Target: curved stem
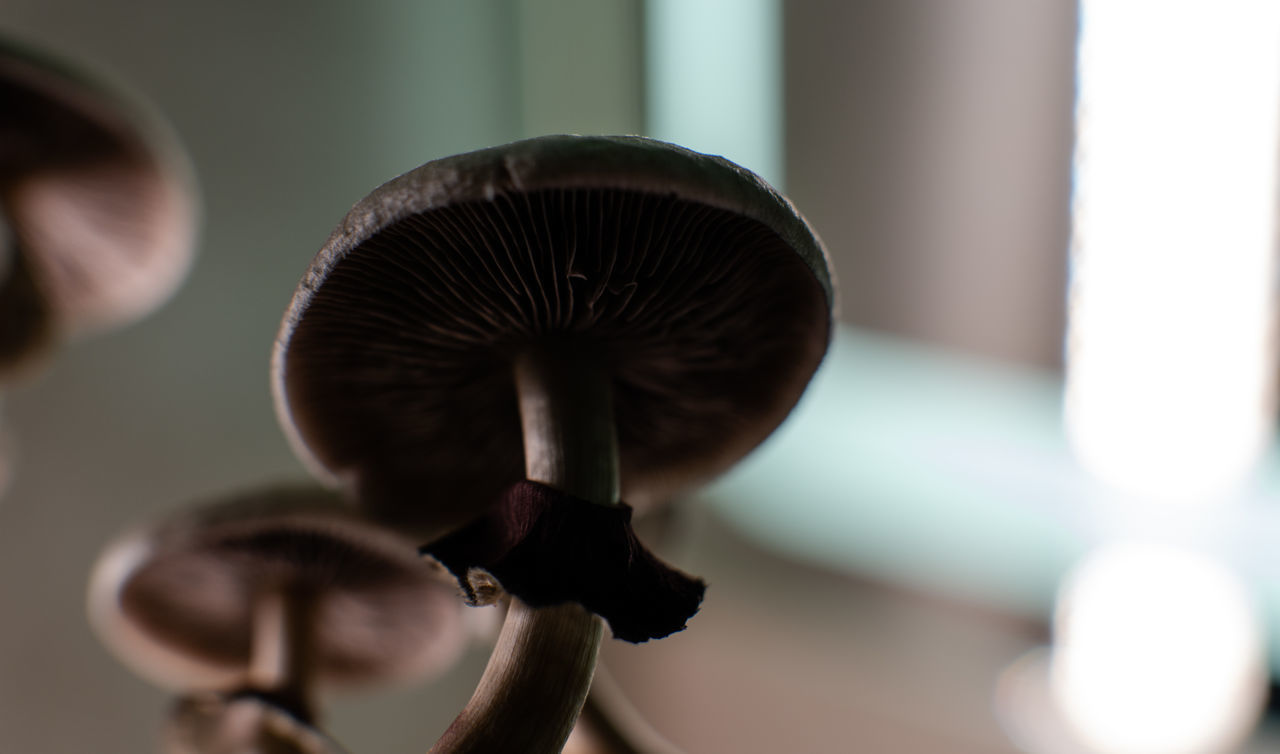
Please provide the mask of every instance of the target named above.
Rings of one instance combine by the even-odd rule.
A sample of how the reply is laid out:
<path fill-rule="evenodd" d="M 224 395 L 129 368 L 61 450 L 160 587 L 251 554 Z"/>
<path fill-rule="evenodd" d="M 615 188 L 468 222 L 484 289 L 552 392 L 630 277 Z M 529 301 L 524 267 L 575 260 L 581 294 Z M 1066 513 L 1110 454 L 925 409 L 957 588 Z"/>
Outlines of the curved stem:
<path fill-rule="evenodd" d="M 489 754 L 517 751 L 527 754 L 553 754 L 562 750 L 589 690 L 603 630 L 602 621 L 575 603 L 535 609 L 513 599 L 497 645 L 477 688 L 465 709 L 431 750 L 433 754 Z M 614 428 L 610 385 L 602 368 L 590 359 L 558 347 L 528 352 L 516 360 L 515 377 L 523 428 L 527 478 L 601 505 L 617 504 L 619 492 L 617 443 Z"/>
<path fill-rule="evenodd" d="M 590 686 L 603 627 L 601 621 L 576 604 L 534 609 L 513 599 L 496 647 L 469 703 L 431 750 L 435 753 L 493 754 L 499 752 L 559 752 L 570 732 Z"/>
<path fill-rule="evenodd" d="M 664 738 L 636 709 L 622 688 L 602 666 L 598 666 L 592 686 L 578 723 L 584 730 L 581 754 L 680 754 L 680 750 Z"/>

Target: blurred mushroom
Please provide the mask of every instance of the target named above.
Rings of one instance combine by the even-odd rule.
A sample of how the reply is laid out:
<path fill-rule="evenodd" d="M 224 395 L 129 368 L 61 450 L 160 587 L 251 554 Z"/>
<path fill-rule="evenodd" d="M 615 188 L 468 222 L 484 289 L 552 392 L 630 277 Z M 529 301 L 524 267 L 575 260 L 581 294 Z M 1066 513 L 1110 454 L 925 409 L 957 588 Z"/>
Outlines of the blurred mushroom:
<path fill-rule="evenodd" d="M 313 696 L 319 689 L 419 679 L 442 671 L 462 654 L 466 638 L 456 585 L 418 558 L 412 546 L 380 527 L 359 519 L 329 491 L 300 487 L 260 491 L 180 515 L 120 538 L 105 551 L 95 568 L 89 590 L 89 616 L 100 638 L 134 671 L 157 684 L 189 695 L 213 691 L 225 695 L 217 707 L 191 700 L 178 705 L 174 725 L 199 724 L 185 740 L 214 739 L 240 731 L 242 744 L 270 732 L 284 714 L 305 728 L 315 721 Z M 231 702 L 237 698 L 254 698 L 256 712 Z"/>
<path fill-rule="evenodd" d="M 118 90 L 13 41 L 0 39 L 0 376 L 24 366 L 60 336 L 121 324 L 148 312 L 171 294 L 186 272 L 192 253 L 195 214 L 190 173 L 174 138 L 148 108 Z"/>
<path fill-rule="evenodd" d="M 353 208 L 309 268 L 285 318 L 275 352 L 274 383 L 281 419 L 301 456 L 323 477 L 348 485 L 371 514 L 431 541 L 428 549 L 469 586 L 474 571 L 492 574 L 513 599 L 499 642 L 473 699 L 433 751 L 559 751 L 588 690 L 602 628 L 591 612 L 604 616 L 616 636 L 639 642 L 681 629 L 701 600 L 702 584 L 662 564 L 636 541 L 621 496 L 640 507 L 721 472 L 762 441 L 792 409 L 824 355 L 830 334 L 832 286 L 822 245 L 791 205 L 753 174 L 724 160 L 644 138 L 555 136 L 533 139 L 431 162 L 380 187 Z"/>

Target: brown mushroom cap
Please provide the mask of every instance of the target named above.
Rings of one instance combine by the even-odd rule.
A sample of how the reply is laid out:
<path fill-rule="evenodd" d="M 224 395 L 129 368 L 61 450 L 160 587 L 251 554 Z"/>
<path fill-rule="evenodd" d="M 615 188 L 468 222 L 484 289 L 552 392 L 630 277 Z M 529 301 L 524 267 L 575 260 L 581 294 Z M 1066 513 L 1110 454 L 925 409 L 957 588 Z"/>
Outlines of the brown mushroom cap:
<path fill-rule="evenodd" d="M 122 538 L 105 550 L 94 571 L 89 592 L 90 619 L 103 641 L 137 673 L 165 687 L 184 690 L 235 690 L 247 685 L 252 652 L 254 613 L 264 592 L 303 596 L 315 600 L 309 673 L 317 685 L 329 687 L 419 678 L 447 666 L 462 653 L 465 643 L 461 601 L 452 581 L 419 558 L 413 546 L 382 528 L 355 517 L 332 493 L 314 488 L 267 490 L 180 515 Z"/>
<path fill-rule="evenodd" d="M 274 384 L 280 416 L 298 451 L 319 473 L 357 488 L 359 499 L 378 517 L 430 536 L 463 523 L 524 475 L 521 427 L 512 373 L 514 360 L 529 349 L 553 349 L 604 365 L 613 391 L 623 497 L 638 508 L 722 471 L 762 441 L 794 406 L 825 352 L 830 333 L 833 293 L 824 249 L 795 209 L 757 176 L 725 160 L 645 138 L 555 136 L 537 138 L 431 162 L 380 187 L 351 210 L 307 271 L 282 325 L 274 356 Z"/>
<path fill-rule="evenodd" d="M 114 89 L 88 79 L 64 65 L 7 40 L 0 40 L 0 208 L 9 236 L 0 243 L 10 248 L 0 273 L 0 322 L 0 367 L 10 365 L 56 333 L 80 331 L 123 323 L 152 309 L 172 292 L 190 265 L 195 216 L 189 172 L 173 139 L 151 112 Z"/>

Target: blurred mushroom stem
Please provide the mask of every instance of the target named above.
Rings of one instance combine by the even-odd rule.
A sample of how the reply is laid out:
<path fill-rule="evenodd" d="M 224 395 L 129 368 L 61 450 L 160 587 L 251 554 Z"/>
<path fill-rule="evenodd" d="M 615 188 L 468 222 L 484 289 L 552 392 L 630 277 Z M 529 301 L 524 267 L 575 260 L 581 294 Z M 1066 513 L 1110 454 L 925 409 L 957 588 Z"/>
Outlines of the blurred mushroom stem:
<path fill-rule="evenodd" d="M 436 753 L 521 751 L 530 754 L 561 752 L 590 688 L 603 631 L 603 621 L 575 603 L 533 609 L 513 597 L 499 640 L 478 686 L 467 706 L 431 751 Z M 526 477 L 593 503 L 612 506 L 619 501 L 618 456 L 610 386 L 603 369 L 588 357 L 559 346 L 529 351 L 516 360 L 515 377 L 523 428 Z"/>
<path fill-rule="evenodd" d="M 30 366 L 33 357 L 42 353 L 53 337 L 53 318 L 44 295 L 39 289 L 30 267 L 30 260 L 22 252 L 8 227 L 0 221 L 0 382 L 9 382 Z"/>
<path fill-rule="evenodd" d="M 249 687 L 301 721 L 309 724 L 315 722 L 314 707 L 311 692 L 313 685 L 310 670 L 314 662 L 313 642 L 317 597 L 309 589 L 285 588 L 277 590 L 266 590 L 258 597 L 254 617 L 252 641 L 252 657 L 249 669 Z"/>
<path fill-rule="evenodd" d="M 564 754 L 680 754 L 680 750 L 661 735 L 632 704 L 625 692 L 604 666 L 597 666 L 589 694 L 574 732 L 564 750 Z"/>
<path fill-rule="evenodd" d="M 517 360 L 515 371 L 522 424 L 527 478 L 550 486 L 584 500 L 608 506 L 617 505 L 620 494 L 617 442 L 613 416 L 612 393 L 604 368 L 588 356 L 573 353 L 569 348 L 562 346 L 530 351 Z"/>

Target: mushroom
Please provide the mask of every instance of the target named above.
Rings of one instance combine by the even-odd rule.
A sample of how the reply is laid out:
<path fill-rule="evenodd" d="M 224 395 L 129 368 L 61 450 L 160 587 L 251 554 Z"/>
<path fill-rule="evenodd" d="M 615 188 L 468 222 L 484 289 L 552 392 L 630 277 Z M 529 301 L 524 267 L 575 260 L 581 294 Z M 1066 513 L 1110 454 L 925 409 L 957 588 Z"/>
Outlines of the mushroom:
<path fill-rule="evenodd" d="M 513 598 L 503 631 L 474 697 L 433 751 L 559 751 L 588 691 L 604 617 L 615 636 L 638 641 L 680 630 L 701 601 L 702 584 L 664 565 L 640 545 L 629 528 L 630 504 L 642 508 L 721 472 L 762 441 L 790 412 L 825 353 L 831 330 L 832 286 L 823 247 L 792 205 L 756 176 L 728 161 L 641 137 L 549 136 L 434 161 L 382 185 L 353 208 L 328 240 L 303 278 L 284 319 L 274 354 L 274 388 L 281 420 L 299 454 L 320 477 L 347 488 L 370 515 L 420 537 L 474 595 L 473 574 L 491 574 Z"/>
<path fill-rule="evenodd" d="M 381 527 L 358 518 L 334 493 L 314 487 L 290 487 L 259 491 L 181 514 L 124 536 L 104 550 L 91 579 L 88 605 L 91 622 L 104 642 L 140 676 L 189 696 L 176 709 L 171 740 L 217 741 L 219 736 L 270 737 L 286 717 L 305 730 L 315 719 L 313 695 L 320 689 L 422 678 L 440 672 L 460 656 L 466 643 L 461 601 L 451 580 L 422 561 L 411 545 Z M 209 703 L 209 691 L 222 696 Z"/>
<path fill-rule="evenodd" d="M 191 257 L 195 215 L 189 171 L 176 142 L 151 111 L 113 87 L 87 77 L 60 62 L 8 40 L 0 39 L 0 374 L 9 374 L 27 364 L 60 336 L 121 324 L 144 314 L 167 298 L 187 271 Z"/>

